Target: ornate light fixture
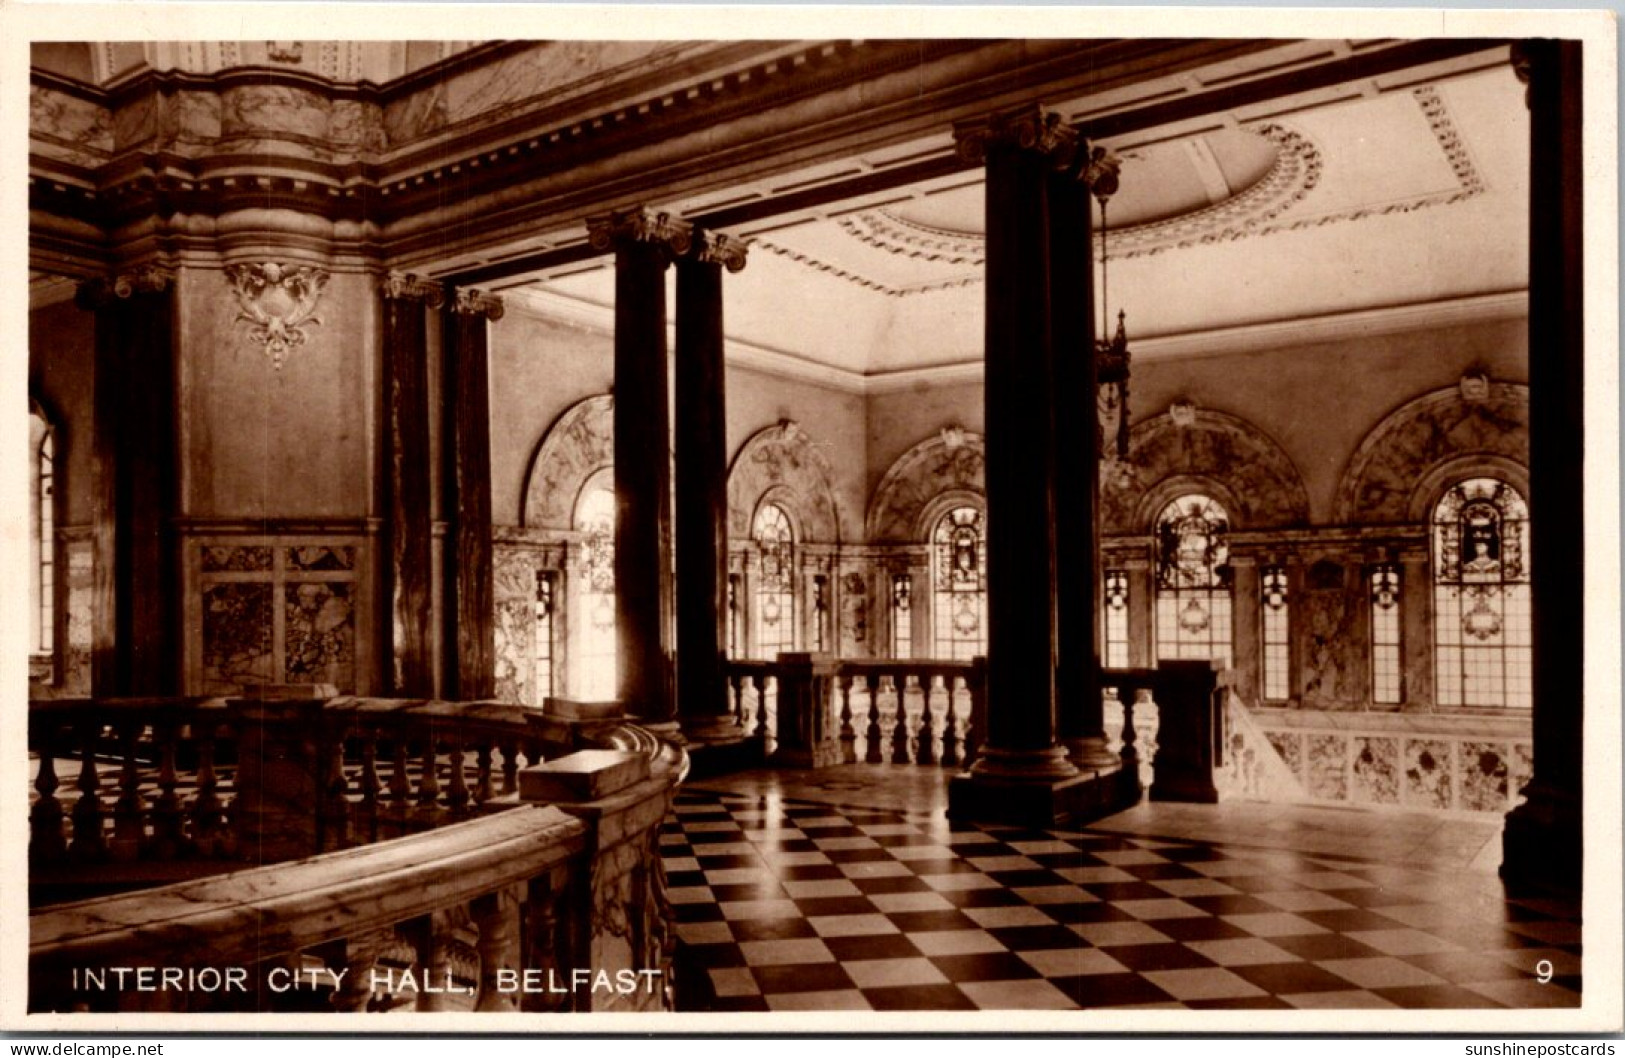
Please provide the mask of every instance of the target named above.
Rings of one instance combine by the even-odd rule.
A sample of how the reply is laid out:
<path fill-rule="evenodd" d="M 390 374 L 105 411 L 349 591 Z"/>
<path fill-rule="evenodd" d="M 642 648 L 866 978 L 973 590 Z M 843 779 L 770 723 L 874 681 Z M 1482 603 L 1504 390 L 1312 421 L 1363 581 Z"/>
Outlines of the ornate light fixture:
<path fill-rule="evenodd" d="M 1119 310 L 1115 333 L 1106 338 L 1109 328 L 1108 285 L 1107 208 L 1109 199 L 1118 189 L 1121 160 L 1106 147 L 1094 146 L 1082 178 L 1101 208 L 1101 329 L 1094 343 L 1097 380 L 1097 396 L 1099 415 L 1099 451 L 1111 462 L 1126 462 L 1129 449 L 1129 395 L 1130 361 L 1126 332 L 1126 312 Z M 1106 440 L 1108 422 L 1115 425 L 1115 452 L 1108 453 Z"/>

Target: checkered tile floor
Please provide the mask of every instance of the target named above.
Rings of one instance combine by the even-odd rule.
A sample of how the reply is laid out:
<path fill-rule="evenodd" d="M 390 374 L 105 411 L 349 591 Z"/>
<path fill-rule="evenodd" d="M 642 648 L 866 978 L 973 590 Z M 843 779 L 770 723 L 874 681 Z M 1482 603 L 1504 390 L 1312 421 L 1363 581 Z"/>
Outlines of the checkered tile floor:
<path fill-rule="evenodd" d="M 1151 1008 L 1427 1008 L 1579 1006 L 1580 936 L 1577 908 L 1545 900 L 1510 901 L 1479 889 L 1475 896 L 1437 875 L 1290 851 L 1092 833 L 954 824 L 924 815 L 806 803 L 765 796 L 683 790 L 660 836 L 680 941 L 677 971 L 681 1009 L 710 1011 Z M 1535 977 L 1541 960 L 1549 962 L 1554 980 L 1542 985 Z"/>

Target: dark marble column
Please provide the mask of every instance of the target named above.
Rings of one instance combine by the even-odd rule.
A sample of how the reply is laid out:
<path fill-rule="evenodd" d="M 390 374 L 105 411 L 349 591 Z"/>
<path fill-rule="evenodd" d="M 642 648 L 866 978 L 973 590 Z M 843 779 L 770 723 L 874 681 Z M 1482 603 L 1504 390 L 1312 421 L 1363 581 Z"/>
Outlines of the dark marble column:
<path fill-rule="evenodd" d="M 92 442 L 97 496 L 93 523 L 95 564 L 92 688 L 97 696 L 175 694 L 180 690 L 179 569 L 173 525 L 179 506 L 176 422 L 173 275 L 164 269 L 151 268 L 80 286 L 79 305 L 95 311 L 94 437 Z"/>
<path fill-rule="evenodd" d="M 431 582 L 431 480 L 426 311 L 440 308 L 444 298 L 439 283 L 400 273 L 390 273 L 379 282 L 383 301 L 385 413 L 387 420 L 384 481 L 388 560 L 380 574 L 380 612 L 390 618 L 379 622 L 385 686 L 398 696 L 427 697 L 433 694 L 433 586 Z"/>
<path fill-rule="evenodd" d="M 985 373 L 988 614 L 987 735 L 980 758 L 950 792 L 950 814 L 965 818 L 1058 816 L 1056 785 L 1079 774 L 1057 742 L 1056 699 L 1054 456 L 1051 397 L 1055 381 L 1051 354 L 1047 192 L 1051 168 L 1070 159 L 1077 137 L 1051 115 L 1034 106 L 954 128 L 960 152 L 986 162 L 986 266 Z"/>
<path fill-rule="evenodd" d="M 693 741 L 729 741 L 744 735 L 729 712 L 723 669 L 727 588 L 727 455 L 722 270 L 739 271 L 745 266 L 746 246 L 742 241 L 707 231 L 696 231 L 689 254 L 677 261 L 677 295 L 675 398 L 675 501 L 677 609 L 677 702 L 684 736 Z"/>
<path fill-rule="evenodd" d="M 1524 788 L 1525 802 L 1508 813 L 1503 836 L 1502 876 L 1512 883 L 1533 883 L 1577 892 L 1581 885 L 1583 792 L 1585 515 L 1583 497 L 1584 254 L 1581 43 L 1543 38 L 1514 45 L 1514 64 L 1527 89 L 1531 136 L 1529 242 L 1530 502 L 1533 638 L 1533 778 Z"/>
<path fill-rule="evenodd" d="M 1089 200 L 1090 183 L 1079 177 L 1076 167 L 1047 173 L 1050 349 L 1053 384 L 1049 392 L 1054 486 L 1057 669 L 1056 684 L 1059 735 L 1075 765 L 1085 771 L 1117 770 L 1121 758 L 1107 750 L 1099 675 L 1100 661 L 1097 622 L 1100 577 L 1098 496 L 1099 452 L 1093 286 L 1091 272 L 1092 219 Z M 1100 185 L 1098 190 L 1108 195 L 1115 190 L 1116 166 L 1110 163 L 1085 169 L 1082 176 Z"/>
<path fill-rule="evenodd" d="M 675 594 L 672 561 L 671 450 L 668 403 L 665 271 L 671 260 L 689 250 L 690 226 L 666 214 L 641 209 L 588 219 L 592 246 L 615 251 L 616 267 L 614 416 L 616 496 L 615 565 L 621 699 L 628 714 L 663 733 L 677 732 L 674 659 Z"/>
<path fill-rule="evenodd" d="M 442 361 L 442 495 L 448 537 L 444 563 L 443 623 L 445 668 L 441 696 L 464 701 L 490 697 L 494 692 L 494 617 L 491 515 L 489 372 L 488 325 L 503 315 L 501 300 L 472 289 L 459 289 L 446 309 Z"/>

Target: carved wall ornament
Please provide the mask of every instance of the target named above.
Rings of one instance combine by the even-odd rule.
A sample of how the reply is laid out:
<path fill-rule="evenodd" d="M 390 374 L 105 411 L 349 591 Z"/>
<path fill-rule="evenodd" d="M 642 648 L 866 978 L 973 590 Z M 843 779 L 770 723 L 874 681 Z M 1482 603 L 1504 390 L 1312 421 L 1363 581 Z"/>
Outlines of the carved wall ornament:
<path fill-rule="evenodd" d="M 1462 401 L 1470 403 L 1481 403 L 1489 399 L 1490 393 L 1490 382 L 1487 374 L 1482 369 L 1472 369 L 1462 375 L 1458 387 Z"/>
<path fill-rule="evenodd" d="M 689 252 L 693 239 L 692 224 L 668 213 L 639 207 L 625 211 L 615 211 L 588 217 L 588 241 L 593 248 L 602 251 L 612 250 L 618 242 L 644 242 L 660 245 L 673 255 L 681 255 Z"/>
<path fill-rule="evenodd" d="M 963 446 L 966 440 L 966 433 L 963 427 L 956 424 L 943 427 L 939 435 L 943 444 L 950 450 L 955 450 Z"/>
<path fill-rule="evenodd" d="M 700 262 L 722 264 L 729 272 L 738 273 L 745 267 L 749 246 L 749 241 L 722 233 L 701 229 L 693 232 L 691 242 L 691 256 Z"/>
<path fill-rule="evenodd" d="M 302 41 L 267 41 L 267 56 L 270 61 L 297 65 L 303 61 L 304 45 Z"/>
<path fill-rule="evenodd" d="M 290 352 L 307 342 L 305 327 L 321 324 L 320 318 L 314 315 L 318 301 L 330 278 L 328 270 L 312 266 L 284 266 L 275 262 L 226 265 L 225 272 L 241 308 L 235 320 L 250 323 L 249 340 L 264 347 L 275 370 L 279 370 Z"/>
<path fill-rule="evenodd" d="M 1196 424 L 1196 406 L 1193 401 L 1185 400 L 1171 402 L 1168 411 L 1168 415 L 1175 425 L 1181 428 L 1189 428 Z"/>
<path fill-rule="evenodd" d="M 138 293 L 160 293 L 167 289 L 174 280 L 176 274 L 170 269 L 159 266 L 147 266 L 137 269 L 117 274 L 110 278 L 88 280 L 80 284 L 76 296 L 76 302 L 82 307 L 90 309 L 105 306 L 115 299 L 127 299 Z"/>
<path fill-rule="evenodd" d="M 430 308 L 440 308 L 444 301 L 444 288 L 440 282 L 416 274 L 391 271 L 379 280 L 380 293 L 387 300 L 420 300 Z"/>
<path fill-rule="evenodd" d="M 1061 114 L 1037 104 L 1030 104 L 1015 109 L 955 123 L 954 130 L 956 150 L 963 159 L 974 164 L 985 162 L 988 147 L 993 144 L 1007 145 L 1048 155 L 1059 166 L 1069 165 L 1079 144 L 1077 131 L 1065 123 Z"/>
<path fill-rule="evenodd" d="M 493 322 L 501 319 L 505 311 L 502 299 L 474 288 L 459 288 L 455 292 L 452 310 L 461 315 L 481 315 Z"/>

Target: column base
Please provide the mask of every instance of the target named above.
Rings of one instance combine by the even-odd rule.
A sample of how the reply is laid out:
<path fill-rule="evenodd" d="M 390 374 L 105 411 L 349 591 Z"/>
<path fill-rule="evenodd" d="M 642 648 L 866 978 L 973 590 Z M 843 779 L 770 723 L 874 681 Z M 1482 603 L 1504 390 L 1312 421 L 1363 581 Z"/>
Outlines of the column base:
<path fill-rule="evenodd" d="M 735 717 L 727 714 L 698 716 L 680 716 L 679 722 L 683 735 L 691 745 L 721 744 L 739 741 L 745 737 L 745 733 Z"/>
<path fill-rule="evenodd" d="M 1525 788 L 1525 801 L 1511 810 L 1505 818 L 1503 837 L 1503 858 L 1499 873 L 1509 887 L 1536 889 L 1578 895 L 1582 889 L 1583 861 L 1583 823 L 1580 798 L 1573 792 L 1545 784 L 1532 783 Z"/>
<path fill-rule="evenodd" d="M 771 762 L 775 767 L 788 768 L 811 769 L 829 767 L 842 763 L 843 754 L 840 743 L 835 741 L 824 741 L 809 747 L 797 747 L 791 748 L 782 746 L 776 750 L 772 757 Z"/>
<path fill-rule="evenodd" d="M 690 741 L 688 748 L 690 764 L 689 781 L 723 776 L 763 767 L 765 763 L 761 739 L 747 738 L 742 736 L 731 741 Z"/>
<path fill-rule="evenodd" d="M 1000 823 L 1047 828 L 1058 824 L 1088 822 L 1129 807 L 1132 801 L 1125 803 L 1125 791 L 1117 771 L 1105 771 L 1061 777 L 1000 775 L 973 770 L 954 777 L 950 782 L 948 816 L 955 821 Z"/>
<path fill-rule="evenodd" d="M 1107 740 L 1104 735 L 1096 735 L 1063 739 L 1069 760 L 1082 773 L 1096 773 L 1121 768 L 1121 757 L 1109 750 Z"/>

